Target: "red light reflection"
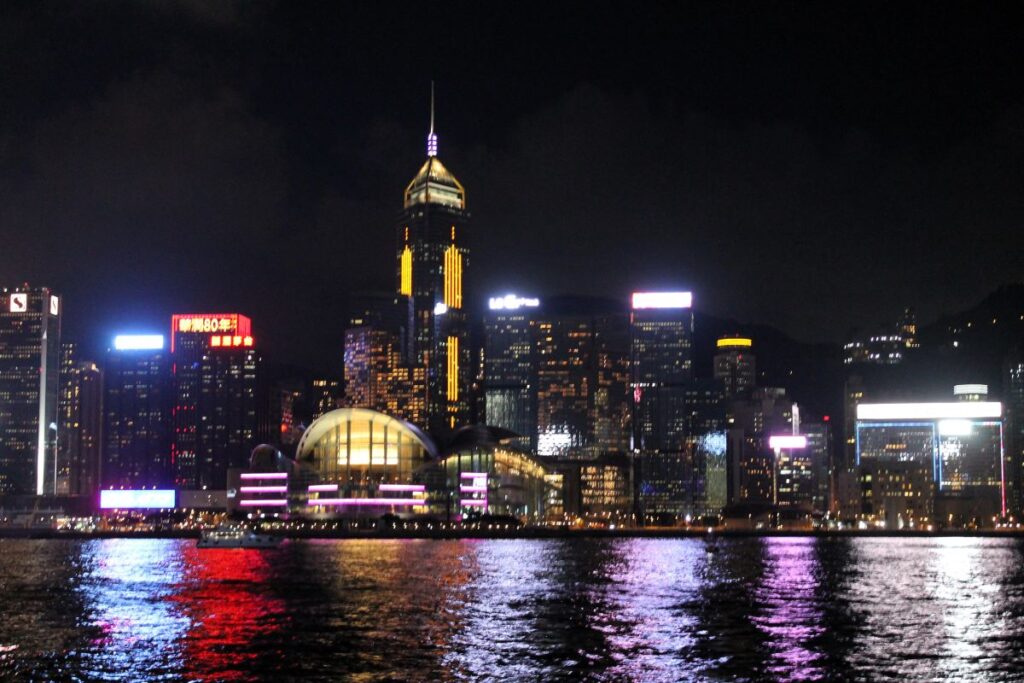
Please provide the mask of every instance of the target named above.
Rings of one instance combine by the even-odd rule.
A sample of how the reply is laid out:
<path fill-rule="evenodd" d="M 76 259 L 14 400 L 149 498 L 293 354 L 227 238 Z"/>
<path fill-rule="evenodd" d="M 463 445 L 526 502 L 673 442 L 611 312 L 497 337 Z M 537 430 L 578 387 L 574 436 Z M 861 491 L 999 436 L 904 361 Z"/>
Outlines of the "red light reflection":
<path fill-rule="evenodd" d="M 249 679 L 254 668 L 253 660 L 265 653 L 255 643 L 270 643 L 282 629 L 286 611 L 284 601 L 273 595 L 274 583 L 271 565 L 274 551 L 243 549 L 192 549 L 185 553 L 184 564 L 185 582 L 171 599 L 191 622 L 181 647 L 187 679 L 202 681 L 228 681 Z"/>

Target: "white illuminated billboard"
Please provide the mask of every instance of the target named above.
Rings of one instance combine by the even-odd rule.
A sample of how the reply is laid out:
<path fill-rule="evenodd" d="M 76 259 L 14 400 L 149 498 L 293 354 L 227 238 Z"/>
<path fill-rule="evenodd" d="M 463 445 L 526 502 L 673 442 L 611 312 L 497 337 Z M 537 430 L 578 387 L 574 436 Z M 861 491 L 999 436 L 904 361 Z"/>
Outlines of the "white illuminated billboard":
<path fill-rule="evenodd" d="M 692 305 L 692 292 L 637 292 L 632 294 L 632 309 L 673 309 L 690 308 Z"/>
<path fill-rule="evenodd" d="M 806 448 L 807 444 L 807 440 L 806 436 L 800 435 L 777 435 L 769 437 L 769 446 L 773 449 L 799 449 Z"/>
<path fill-rule="evenodd" d="M 489 298 L 489 310 L 516 310 L 522 307 L 534 308 L 539 306 L 540 302 L 538 298 L 530 298 L 522 297 L 512 294 L 507 294 L 502 297 L 493 297 Z"/>
<path fill-rule="evenodd" d="M 117 335 L 114 339 L 114 347 L 118 350 L 159 350 L 164 348 L 164 336 L 159 334 L 139 335 L 127 335 Z"/>
<path fill-rule="evenodd" d="M 175 505 L 175 490 L 101 490 L 100 509 L 173 509 Z"/>
<path fill-rule="evenodd" d="M 861 404 L 857 406 L 857 420 L 932 420 L 957 419 L 1000 418 L 1002 414 L 1002 407 L 1000 402 L 961 402 Z"/>

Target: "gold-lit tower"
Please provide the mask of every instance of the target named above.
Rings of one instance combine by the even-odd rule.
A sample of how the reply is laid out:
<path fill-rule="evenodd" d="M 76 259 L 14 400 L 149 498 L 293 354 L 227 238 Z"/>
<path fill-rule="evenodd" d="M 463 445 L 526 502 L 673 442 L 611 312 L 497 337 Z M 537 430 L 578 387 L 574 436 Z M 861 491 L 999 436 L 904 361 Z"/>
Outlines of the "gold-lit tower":
<path fill-rule="evenodd" d="M 426 368 L 428 380 L 427 428 L 436 435 L 444 435 L 468 422 L 470 365 L 468 330 L 464 305 L 464 276 L 469 262 L 466 235 L 469 224 L 465 189 L 437 157 L 437 137 L 434 131 L 434 100 L 432 83 L 430 129 L 427 138 L 427 159 L 405 189 L 403 211 L 397 225 L 397 291 L 411 298 L 412 362 Z"/>

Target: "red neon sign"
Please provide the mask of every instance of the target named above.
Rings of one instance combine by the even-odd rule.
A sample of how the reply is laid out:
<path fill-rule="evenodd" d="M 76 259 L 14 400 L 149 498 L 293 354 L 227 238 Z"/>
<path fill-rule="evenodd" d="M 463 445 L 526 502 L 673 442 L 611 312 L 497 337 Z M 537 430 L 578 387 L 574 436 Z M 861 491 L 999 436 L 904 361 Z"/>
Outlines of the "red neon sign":
<path fill-rule="evenodd" d="M 252 335 L 251 320 L 246 316 L 236 313 L 194 313 L 190 314 L 176 314 L 172 316 L 171 331 L 171 352 L 175 350 L 177 335 L 183 334 L 229 335 L 232 337 L 239 336 L 243 339 Z"/>
<path fill-rule="evenodd" d="M 254 337 L 247 335 L 243 336 L 239 335 L 215 335 L 210 337 L 209 343 L 210 347 L 228 348 L 247 347 L 253 347 L 254 343 Z"/>

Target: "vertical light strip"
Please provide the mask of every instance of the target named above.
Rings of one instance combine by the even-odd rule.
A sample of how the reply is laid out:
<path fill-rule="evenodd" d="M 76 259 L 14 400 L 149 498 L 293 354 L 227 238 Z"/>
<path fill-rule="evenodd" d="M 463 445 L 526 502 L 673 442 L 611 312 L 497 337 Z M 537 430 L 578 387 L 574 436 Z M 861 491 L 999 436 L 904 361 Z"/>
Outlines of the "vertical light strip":
<path fill-rule="evenodd" d="M 399 293 L 408 296 L 412 296 L 412 251 L 407 244 L 402 251 L 400 262 L 400 284 Z"/>
<path fill-rule="evenodd" d="M 48 413 L 47 406 L 48 393 L 47 389 L 49 368 L 48 369 L 49 321 L 44 308 L 41 321 L 42 334 L 40 360 L 40 378 L 39 403 L 37 438 L 36 477 L 36 495 L 45 495 L 46 446 L 49 426 L 47 422 Z M 42 298 L 44 307 L 48 298 L 49 290 L 44 289 Z M 56 479 L 53 485 L 56 486 Z M 26 294 L 27 299 L 30 294 Z"/>
<path fill-rule="evenodd" d="M 459 368 L 458 353 L 458 337 L 450 335 L 447 339 L 447 399 L 450 401 L 458 401 L 458 372 Z"/>
<path fill-rule="evenodd" d="M 449 247 L 444 254 L 443 277 L 443 301 L 446 307 L 450 307 L 451 267 L 451 261 L 450 256 L 451 248 Z"/>
<path fill-rule="evenodd" d="M 450 309 L 460 309 L 462 305 L 462 257 L 458 248 L 453 244 L 445 251 L 444 258 L 444 303 Z"/>
<path fill-rule="evenodd" d="M 454 264 L 455 268 L 454 281 L 454 303 L 453 308 L 460 309 L 462 305 L 462 258 L 461 253 L 453 244 L 451 248 L 454 250 Z"/>

